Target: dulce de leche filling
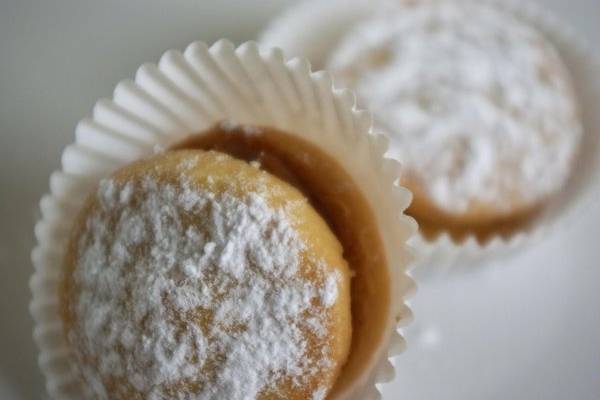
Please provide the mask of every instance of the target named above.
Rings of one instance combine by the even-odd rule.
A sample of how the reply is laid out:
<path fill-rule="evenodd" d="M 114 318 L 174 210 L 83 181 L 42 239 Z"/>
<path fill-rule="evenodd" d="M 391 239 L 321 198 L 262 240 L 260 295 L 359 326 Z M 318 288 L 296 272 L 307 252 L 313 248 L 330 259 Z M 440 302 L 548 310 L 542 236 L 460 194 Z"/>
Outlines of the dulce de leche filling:
<path fill-rule="evenodd" d="M 207 131 L 193 135 L 171 149 L 198 149 L 219 151 L 249 162 L 258 161 L 261 168 L 294 186 L 303 193 L 328 224 L 343 246 L 345 258 L 354 274 L 351 284 L 352 339 L 349 356 L 331 396 L 342 391 L 362 373 L 365 366 L 369 364 L 384 335 L 390 301 L 389 278 L 387 262 L 375 217 L 367 201 L 353 180 L 335 160 L 314 145 L 289 134 L 267 127 L 232 127 L 219 124 Z"/>

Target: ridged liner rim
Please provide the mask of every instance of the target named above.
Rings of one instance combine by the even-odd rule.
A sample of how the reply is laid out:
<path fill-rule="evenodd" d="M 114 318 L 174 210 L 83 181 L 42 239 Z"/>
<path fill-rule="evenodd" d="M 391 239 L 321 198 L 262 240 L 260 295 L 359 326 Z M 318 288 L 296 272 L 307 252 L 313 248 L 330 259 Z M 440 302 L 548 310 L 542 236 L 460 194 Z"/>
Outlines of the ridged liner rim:
<path fill-rule="evenodd" d="M 124 80 L 116 86 L 112 99 L 100 99 L 94 107 L 92 116 L 81 120 L 75 130 L 75 142 L 67 146 L 62 155 L 60 169 L 50 175 L 50 192 L 40 200 L 42 218 L 35 226 L 36 245 L 32 252 L 34 271 L 29 283 L 32 294 L 30 311 L 34 321 L 34 338 L 40 350 L 38 364 L 46 379 L 46 389 L 52 399 L 82 398 L 86 395 L 71 363 L 59 315 L 59 285 L 63 254 L 70 226 L 86 195 L 99 180 L 125 164 L 154 153 L 156 148 L 165 148 L 192 133 L 200 132 L 221 119 L 232 119 L 236 122 L 272 126 L 303 137 L 325 149 L 347 169 L 361 188 L 377 216 L 388 257 L 392 298 L 385 340 L 380 344 L 368 371 L 341 398 L 380 399 L 376 385 L 393 379 L 394 369 L 389 359 L 402 351 L 405 345 L 397 329 L 412 320 L 412 313 L 403 300 L 414 292 L 415 286 L 406 269 L 411 257 L 406 241 L 416 230 L 416 222 L 402 213 L 411 201 L 410 192 L 397 185 L 399 170 L 397 162 L 383 157 L 388 145 L 385 137 L 372 132 L 370 113 L 356 108 L 355 96 L 349 91 L 333 89 L 331 77 L 325 72 L 312 72 L 308 61 L 297 58 L 286 60 L 278 48 L 261 49 L 254 41 L 237 46 L 223 39 L 209 47 L 200 41 L 190 44 L 183 53 L 176 50 L 166 51 L 157 64 L 144 64 L 137 71 L 134 81 Z"/>

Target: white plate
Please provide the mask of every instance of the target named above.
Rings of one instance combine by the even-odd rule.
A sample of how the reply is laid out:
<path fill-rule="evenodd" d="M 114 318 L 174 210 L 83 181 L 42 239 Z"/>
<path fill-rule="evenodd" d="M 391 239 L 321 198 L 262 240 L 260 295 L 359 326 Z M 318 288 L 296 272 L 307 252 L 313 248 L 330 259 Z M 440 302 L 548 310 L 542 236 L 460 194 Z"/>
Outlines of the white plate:
<path fill-rule="evenodd" d="M 172 1 L 146 0 L 87 2 L 68 0 L 23 2 L 12 0 L 0 2 L 0 195 L 0 399 L 40 399 L 44 389 L 37 369 L 27 305 L 30 296 L 26 284 L 31 271 L 29 254 L 33 241 L 32 230 L 39 196 L 47 190 L 48 173 L 58 166 L 61 149 L 72 140 L 75 121 L 89 114 L 94 101 L 101 95 L 108 96 L 118 80 L 131 75 L 143 61 L 156 61 L 165 48 L 181 47 L 198 38 L 210 42 L 223 35 L 238 42 L 253 37 L 267 20 L 289 2 L 273 0 Z M 577 224 L 501 265 L 480 272 L 422 285 L 413 302 L 416 323 L 406 331 L 409 349 L 397 360 L 398 377 L 384 388 L 385 399 L 600 399 L 600 249 L 596 239 L 600 233 L 600 209 L 599 205 Z M 595 0 L 547 0 L 549 4 L 591 40 L 600 37 L 600 3 Z M 77 64 L 67 57 L 73 50 L 83 56 Z"/>

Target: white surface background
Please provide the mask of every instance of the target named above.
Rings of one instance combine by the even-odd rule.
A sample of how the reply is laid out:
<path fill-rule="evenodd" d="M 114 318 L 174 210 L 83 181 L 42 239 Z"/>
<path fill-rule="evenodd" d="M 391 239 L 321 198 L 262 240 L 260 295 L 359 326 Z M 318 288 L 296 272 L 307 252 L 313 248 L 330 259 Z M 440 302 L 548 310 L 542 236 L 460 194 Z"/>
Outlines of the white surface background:
<path fill-rule="evenodd" d="M 0 0 L 0 399 L 37 399 L 43 396 L 43 382 L 35 363 L 35 351 L 31 337 L 31 321 L 26 307 L 30 297 L 27 282 L 32 269 L 29 259 L 39 197 L 48 189 L 48 174 L 58 166 L 61 149 L 73 139 L 74 124 L 91 110 L 96 99 L 109 96 L 118 80 L 133 76 L 137 66 L 146 61 L 156 61 L 165 49 L 182 47 L 197 38 L 209 42 L 224 36 L 238 43 L 253 38 L 269 18 L 292 1 L 174 0 L 81 1 Z M 422 284 L 412 304 L 416 321 L 406 332 L 409 349 L 396 361 L 397 379 L 383 388 L 385 399 L 600 399 L 600 206 L 594 205 L 582 220 L 513 258 L 468 274 Z M 567 20 L 600 51 L 600 2 L 596 0 L 539 0 Z"/>

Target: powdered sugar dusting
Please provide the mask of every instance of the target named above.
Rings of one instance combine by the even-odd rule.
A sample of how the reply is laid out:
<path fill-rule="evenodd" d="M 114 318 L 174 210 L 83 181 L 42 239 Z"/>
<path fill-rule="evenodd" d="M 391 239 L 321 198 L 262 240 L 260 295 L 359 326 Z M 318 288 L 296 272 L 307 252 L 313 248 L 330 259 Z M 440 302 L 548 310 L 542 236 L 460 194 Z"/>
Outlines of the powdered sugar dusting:
<path fill-rule="evenodd" d="M 243 200 L 227 194 L 216 195 L 198 188 L 184 179 L 176 186 L 147 178 L 139 182 L 119 183 L 110 179 L 101 181 L 97 195 L 98 207 L 89 217 L 79 244 L 79 264 L 74 276 L 79 296 L 74 304 L 75 328 L 68 336 L 82 350 L 76 354 L 82 366 L 82 375 L 97 398 L 108 399 L 106 377 L 127 382 L 120 390 L 134 390 L 149 399 L 179 398 L 186 399 L 251 399 L 272 388 L 284 378 L 298 385 L 330 365 L 326 336 L 325 316 L 337 297 L 338 274 L 325 272 L 321 284 L 312 283 L 299 275 L 305 249 L 285 210 L 272 208 L 259 193 L 250 193 Z M 327 389 L 319 389 L 313 394 L 313 399 L 323 399 Z M 318 350 L 317 357 L 306 355 L 310 348 Z M 179 166 L 183 169 L 194 167 L 191 161 Z M 176 385 L 178 393 L 171 392 Z"/>
<path fill-rule="evenodd" d="M 339 273 L 335 271 L 329 274 L 326 278 L 324 286 L 320 291 L 321 303 L 327 307 L 331 307 L 335 302 L 339 293 L 337 289 L 339 278 L 340 280 Z"/>
<path fill-rule="evenodd" d="M 262 132 L 262 128 L 252 125 L 239 124 L 235 121 L 228 119 L 224 119 L 226 120 L 221 121 L 219 125 L 225 132 L 229 132 L 241 130 L 245 135 L 254 135 L 258 134 Z"/>
<path fill-rule="evenodd" d="M 452 212 L 463 212 L 474 202 L 492 204 L 502 209 L 516 203 L 522 206 L 529 206 L 558 190 L 567 179 L 578 147 L 582 130 L 568 76 L 556 51 L 538 32 L 507 13 L 476 1 L 405 0 L 394 2 L 374 17 L 358 24 L 342 42 L 329 64 L 338 82 L 355 89 L 361 101 L 373 111 L 376 125 L 391 136 L 391 155 L 399 160 L 440 208 Z"/>
<path fill-rule="evenodd" d="M 321 388 L 319 389 L 313 393 L 312 398 L 311 400 L 324 400 L 326 396 L 327 392 L 325 388 Z"/>

